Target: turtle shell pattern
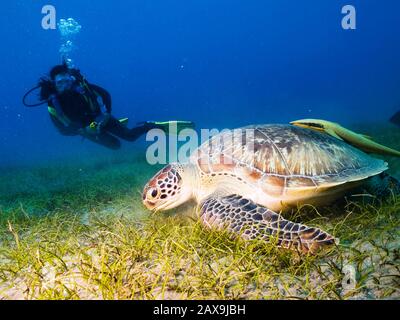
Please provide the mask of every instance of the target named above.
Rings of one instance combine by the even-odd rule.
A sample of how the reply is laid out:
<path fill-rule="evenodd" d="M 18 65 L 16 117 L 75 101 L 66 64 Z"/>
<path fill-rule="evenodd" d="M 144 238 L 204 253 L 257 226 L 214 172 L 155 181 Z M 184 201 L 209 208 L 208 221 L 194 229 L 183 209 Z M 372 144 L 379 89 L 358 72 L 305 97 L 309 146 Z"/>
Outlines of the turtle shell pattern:
<path fill-rule="evenodd" d="M 382 160 L 374 158 L 343 141 L 321 132 L 289 125 L 256 125 L 228 131 L 223 131 L 201 145 L 191 156 L 190 161 L 197 166 L 201 176 L 232 175 L 241 180 L 263 187 L 267 193 L 277 195 L 290 194 L 290 191 L 310 189 L 312 190 L 323 189 L 365 179 L 387 170 L 387 163 Z"/>

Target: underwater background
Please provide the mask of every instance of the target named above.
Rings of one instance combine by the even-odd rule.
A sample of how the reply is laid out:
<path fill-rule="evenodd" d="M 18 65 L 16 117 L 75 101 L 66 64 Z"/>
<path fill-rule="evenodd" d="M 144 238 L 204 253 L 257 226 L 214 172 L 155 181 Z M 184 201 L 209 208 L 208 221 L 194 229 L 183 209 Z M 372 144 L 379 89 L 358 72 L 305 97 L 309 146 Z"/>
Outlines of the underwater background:
<path fill-rule="evenodd" d="M 2 6 L 3 16 L 0 23 L 2 80 L 0 84 L 0 165 L 11 165 L 84 154 L 90 157 L 93 152 L 109 152 L 80 138 L 62 137 L 51 123 L 45 106 L 30 109 L 22 107 L 21 98 L 53 66 L 60 63 L 60 36 L 57 30 L 45 30 L 41 28 L 42 6 L 53 4 L 57 11 L 57 19 L 73 17 L 83 28 L 75 40 L 76 50 L 72 54 L 74 62 L 88 80 L 109 90 L 113 100 L 113 111 L 116 116 L 129 117 L 131 127 L 138 121 L 180 119 L 196 121 L 197 128 L 231 128 L 256 123 L 283 123 L 302 118 L 320 118 L 338 122 L 345 125 L 357 122 L 387 122 L 388 118 L 400 108 L 400 65 L 399 16 L 400 4 L 397 0 L 329 1 L 241 1 L 237 0 L 201 1 L 102 1 L 95 4 L 89 0 L 55 1 L 6 1 Z M 342 30 L 342 7 L 347 4 L 355 5 L 357 15 L 357 30 Z M 120 152 L 125 153 L 146 146 L 139 141 L 135 143 L 125 143 Z"/>
<path fill-rule="evenodd" d="M 246 245 L 219 234 L 206 232 L 202 226 L 175 213 L 194 211 L 190 205 L 164 215 L 150 215 L 142 205 L 141 194 L 144 184 L 160 168 L 146 163 L 145 154 L 148 144 L 143 137 L 132 143 L 123 141 L 121 150 L 110 150 L 78 137 L 62 136 L 51 122 L 45 105 L 34 108 L 23 107 L 22 98 L 54 65 L 62 63 L 59 51 L 62 42 L 58 30 L 43 30 L 41 8 L 49 4 L 55 6 L 58 19 L 74 18 L 82 27 L 74 42 L 76 49 L 70 54 L 75 65 L 89 81 L 106 89 L 112 94 L 113 116 L 129 118 L 129 126 L 148 120 L 192 120 L 198 128 L 233 128 L 260 123 L 284 123 L 303 118 L 327 119 L 373 137 L 375 141 L 400 150 L 400 128 L 389 122 L 389 118 L 400 109 L 400 2 L 396 0 L 323 0 L 204 0 L 198 1 L 162 0 L 108 1 L 70 0 L 16 0 L 3 2 L 0 23 L 1 54 L 0 107 L 0 299 L 209 299 L 400 299 L 400 198 L 394 195 L 383 202 L 350 200 L 344 205 L 320 212 L 314 208 L 305 213 L 294 212 L 288 219 L 321 227 L 341 239 L 341 245 L 325 258 L 298 258 L 271 245 Z M 357 9 L 357 30 L 343 30 L 341 8 L 349 4 Z M 389 164 L 391 175 L 400 178 L 400 161 L 393 157 L 384 157 Z M 347 283 L 348 270 L 354 277 Z M 28 100 L 35 103 L 35 93 Z"/>

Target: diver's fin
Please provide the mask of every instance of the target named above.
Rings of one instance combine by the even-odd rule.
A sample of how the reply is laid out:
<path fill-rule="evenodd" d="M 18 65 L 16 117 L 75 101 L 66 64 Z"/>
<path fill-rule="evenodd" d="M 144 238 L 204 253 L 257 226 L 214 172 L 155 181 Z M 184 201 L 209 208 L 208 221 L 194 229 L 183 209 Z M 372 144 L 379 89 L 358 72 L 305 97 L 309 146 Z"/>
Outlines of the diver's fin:
<path fill-rule="evenodd" d="M 195 126 L 194 122 L 190 121 L 146 121 L 145 123 L 147 124 L 154 125 L 154 127 L 162 130 L 166 133 L 170 135 L 177 135 L 181 130 L 186 129 L 193 129 Z"/>
<path fill-rule="evenodd" d="M 194 122 L 190 121 L 177 121 L 173 120 L 175 121 L 158 121 L 160 122 L 155 121 L 154 123 L 157 125 L 163 126 L 176 125 L 182 128 L 194 128 Z"/>
<path fill-rule="evenodd" d="M 121 118 L 123 119 L 119 119 L 119 121 L 122 125 L 127 126 L 129 119 L 130 118 Z"/>

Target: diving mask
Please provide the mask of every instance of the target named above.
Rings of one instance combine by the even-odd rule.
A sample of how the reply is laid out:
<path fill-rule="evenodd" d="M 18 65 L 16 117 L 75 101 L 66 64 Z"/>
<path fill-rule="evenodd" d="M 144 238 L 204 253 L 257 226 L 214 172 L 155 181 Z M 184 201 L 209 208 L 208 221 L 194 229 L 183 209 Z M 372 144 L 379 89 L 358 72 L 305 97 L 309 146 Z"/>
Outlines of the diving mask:
<path fill-rule="evenodd" d="M 73 84 L 76 80 L 77 79 L 73 76 L 67 73 L 63 73 L 65 74 L 60 74 L 55 77 L 54 82 L 56 88 L 58 93 L 62 93 L 68 90 L 72 89 Z"/>

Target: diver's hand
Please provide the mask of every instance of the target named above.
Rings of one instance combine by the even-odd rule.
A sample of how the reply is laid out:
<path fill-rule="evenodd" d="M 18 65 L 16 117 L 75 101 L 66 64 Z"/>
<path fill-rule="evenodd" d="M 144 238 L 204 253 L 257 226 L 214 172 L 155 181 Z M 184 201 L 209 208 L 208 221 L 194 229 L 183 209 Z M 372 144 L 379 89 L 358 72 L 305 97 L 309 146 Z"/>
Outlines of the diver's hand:
<path fill-rule="evenodd" d="M 99 134 L 100 133 L 98 129 L 98 124 L 94 122 L 93 121 L 90 125 L 83 128 L 78 129 L 78 133 L 82 135 L 82 136 L 95 135 Z"/>
<path fill-rule="evenodd" d="M 97 121 L 99 129 L 102 130 L 108 123 L 111 117 L 111 114 L 109 113 L 104 113 L 99 116 Z"/>
<path fill-rule="evenodd" d="M 96 127 L 97 131 L 97 133 L 101 133 L 107 125 L 111 117 L 111 114 L 109 113 L 101 113 L 100 115 L 96 117 L 95 121 L 91 123 L 92 128 Z"/>
<path fill-rule="evenodd" d="M 39 85 L 41 88 L 40 95 L 43 100 L 46 100 L 50 98 L 51 96 L 56 90 L 53 83 L 49 80 L 44 78 L 41 78 L 39 84 Z"/>
<path fill-rule="evenodd" d="M 97 135 L 101 134 L 104 130 L 105 127 L 108 123 L 111 117 L 111 113 L 103 113 L 96 117 L 95 121 L 91 122 L 90 125 L 87 126 L 78 130 L 79 134 L 84 135 Z"/>

